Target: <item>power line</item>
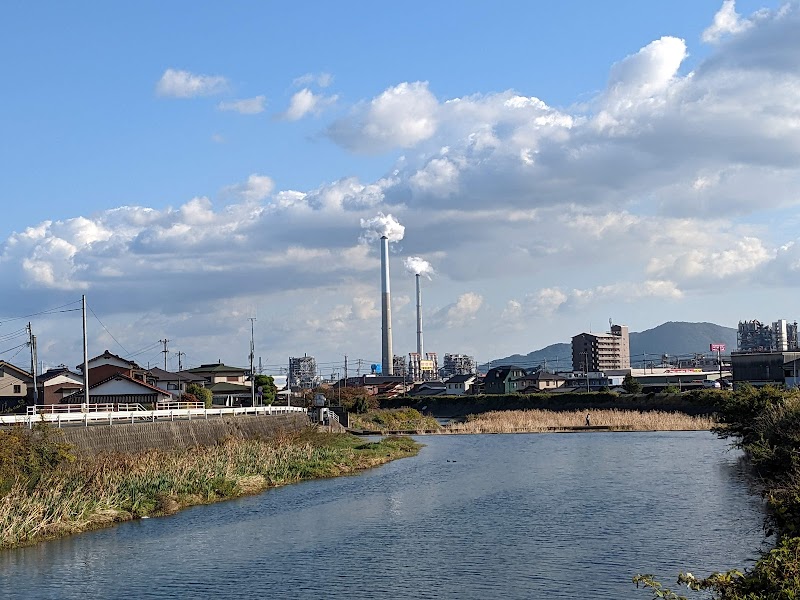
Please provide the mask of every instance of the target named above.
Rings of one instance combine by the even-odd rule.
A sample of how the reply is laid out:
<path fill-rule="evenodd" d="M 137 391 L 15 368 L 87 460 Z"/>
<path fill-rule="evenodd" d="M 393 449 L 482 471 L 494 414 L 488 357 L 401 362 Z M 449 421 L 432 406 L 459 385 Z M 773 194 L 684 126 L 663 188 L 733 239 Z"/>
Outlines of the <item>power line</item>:
<path fill-rule="evenodd" d="M 94 316 L 109 336 L 121 347 L 127 356 L 129 353 L 122 345 L 114 336 L 96 315 L 91 307 L 88 307 L 93 316 Z"/>
<path fill-rule="evenodd" d="M 2 351 L 0 351 L 0 354 L 4 354 L 13 350 L 20 348 L 20 349 L 28 345 L 28 342 L 24 342 L 24 343 Z M 13 361 L 13 356 L 12 358 L 7 362 L 11 362 L 12 359 Z M 17 354 L 19 353 L 18 351 Z"/>
<path fill-rule="evenodd" d="M 27 335 L 27 330 L 28 329 L 25 328 L 6 334 L 0 336 L 0 342 L 10 341 L 9 340 Z"/>
<path fill-rule="evenodd" d="M 48 314 L 55 314 L 82 310 L 80 308 L 60 310 L 77 303 L 81 300 L 77 300 L 63 305 L 35 313 L 14 317 L 0 318 L 0 326 L 4 323 L 18 320 L 27 319 L 34 316 L 38 316 Z"/>

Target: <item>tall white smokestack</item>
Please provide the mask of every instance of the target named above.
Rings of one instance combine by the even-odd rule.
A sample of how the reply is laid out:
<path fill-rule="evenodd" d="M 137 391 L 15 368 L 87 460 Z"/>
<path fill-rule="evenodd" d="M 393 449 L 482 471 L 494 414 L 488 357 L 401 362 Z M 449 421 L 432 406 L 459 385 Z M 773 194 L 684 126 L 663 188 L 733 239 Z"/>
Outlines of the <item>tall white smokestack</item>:
<path fill-rule="evenodd" d="M 422 321 L 422 317 L 421 306 L 422 300 L 420 282 L 420 275 L 418 272 L 415 276 L 416 280 L 417 310 L 417 352 L 422 360 L 423 356 L 423 344 Z"/>
<path fill-rule="evenodd" d="M 386 375 L 393 375 L 393 358 L 392 341 L 391 318 L 391 306 L 390 289 L 388 237 L 384 235 L 380 237 L 381 247 L 381 259 L 382 275 L 381 279 L 382 287 L 382 372 Z"/>

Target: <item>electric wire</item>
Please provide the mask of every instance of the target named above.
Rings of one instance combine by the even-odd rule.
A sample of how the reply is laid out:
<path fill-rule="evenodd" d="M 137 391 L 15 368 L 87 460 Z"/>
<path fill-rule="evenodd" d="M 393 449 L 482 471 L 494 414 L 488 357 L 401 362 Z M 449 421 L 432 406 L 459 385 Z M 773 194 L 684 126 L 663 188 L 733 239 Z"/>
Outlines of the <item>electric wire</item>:
<path fill-rule="evenodd" d="M 108 335 L 114 340 L 125 353 L 127 355 L 131 355 L 125 348 L 108 329 L 99 318 L 90 306 L 87 305 L 90 311 L 95 318 L 100 324 Z"/>
<path fill-rule="evenodd" d="M 13 350 L 20 348 L 20 349 L 28 345 L 28 341 L 8 349 L 1 351 L 0 350 L 0 354 L 4 354 Z M 11 360 L 7 361 L 11 363 Z M 19 353 L 18 351 L 17 354 Z"/>
<path fill-rule="evenodd" d="M 0 318 L 0 324 L 28 318 L 48 314 L 54 314 L 77 311 L 82 309 L 78 308 L 65 310 L 60 310 L 81 301 L 77 300 L 63 305 L 42 311 L 25 315 L 13 317 L 4 317 Z"/>

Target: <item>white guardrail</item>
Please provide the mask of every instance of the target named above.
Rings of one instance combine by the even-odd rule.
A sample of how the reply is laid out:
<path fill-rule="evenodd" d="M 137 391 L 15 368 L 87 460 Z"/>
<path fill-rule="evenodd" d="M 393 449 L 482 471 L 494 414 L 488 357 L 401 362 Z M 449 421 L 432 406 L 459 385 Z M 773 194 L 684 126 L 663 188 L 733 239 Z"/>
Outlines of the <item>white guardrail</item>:
<path fill-rule="evenodd" d="M 194 418 L 206 419 L 213 417 L 228 415 L 238 416 L 247 415 L 275 415 L 291 413 L 307 413 L 307 409 L 300 407 L 275 406 L 206 408 L 202 407 L 167 408 L 152 410 L 146 410 L 139 405 L 116 405 L 117 410 L 102 410 L 103 405 L 89 404 L 85 411 L 78 410 L 63 410 L 67 405 L 53 405 L 54 409 L 49 406 L 28 407 L 28 415 L 0 415 L 0 425 L 24 424 L 31 428 L 35 423 L 46 422 L 54 424 L 58 427 L 65 425 L 116 424 L 128 424 L 138 422 L 151 422 L 181 419 L 190 420 Z"/>

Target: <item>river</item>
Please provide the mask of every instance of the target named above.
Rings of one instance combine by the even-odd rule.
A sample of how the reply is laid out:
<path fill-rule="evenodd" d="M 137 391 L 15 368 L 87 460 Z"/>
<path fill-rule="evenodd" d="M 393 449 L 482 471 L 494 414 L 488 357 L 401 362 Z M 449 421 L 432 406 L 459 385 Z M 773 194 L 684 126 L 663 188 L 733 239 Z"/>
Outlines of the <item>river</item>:
<path fill-rule="evenodd" d="M 0 552 L 0 598 L 98 599 L 102 598 L 323 598 L 582 599 L 649 599 L 650 594 L 631 585 L 635 573 L 653 573 L 670 585 L 681 570 L 703 575 L 715 570 L 749 566 L 764 543 L 762 502 L 749 492 L 740 453 L 708 432 L 662 432 L 658 433 L 610 433 L 428 436 L 418 438 L 425 446 L 417 457 L 401 460 L 355 476 L 307 482 L 224 503 L 192 508 L 170 517 L 141 520 L 32 547 Z"/>

